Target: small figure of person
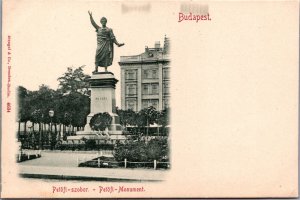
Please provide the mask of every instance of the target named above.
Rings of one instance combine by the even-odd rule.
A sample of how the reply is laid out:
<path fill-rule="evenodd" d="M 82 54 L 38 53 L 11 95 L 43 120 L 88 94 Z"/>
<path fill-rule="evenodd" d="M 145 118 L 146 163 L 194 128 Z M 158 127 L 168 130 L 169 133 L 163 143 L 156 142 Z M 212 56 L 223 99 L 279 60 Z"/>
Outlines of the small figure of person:
<path fill-rule="evenodd" d="M 95 22 L 92 16 L 92 12 L 88 11 L 90 18 L 91 23 L 94 27 L 96 29 L 97 35 L 97 46 L 95 58 L 95 72 L 98 72 L 98 66 L 103 67 L 105 67 L 105 71 L 107 72 L 107 67 L 112 65 L 114 53 L 113 43 L 120 47 L 124 45 L 124 43 L 118 43 L 118 42 L 115 37 L 112 29 L 107 27 L 106 25 L 108 20 L 104 17 L 101 18 L 100 22 L 102 25 L 102 27 L 98 26 Z"/>

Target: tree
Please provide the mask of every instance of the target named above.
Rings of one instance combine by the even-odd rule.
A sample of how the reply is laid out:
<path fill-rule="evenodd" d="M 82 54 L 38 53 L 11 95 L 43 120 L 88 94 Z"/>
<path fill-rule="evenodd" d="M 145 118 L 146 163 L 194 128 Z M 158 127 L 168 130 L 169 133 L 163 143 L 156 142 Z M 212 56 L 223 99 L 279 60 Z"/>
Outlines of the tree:
<path fill-rule="evenodd" d="M 25 87 L 19 86 L 18 89 L 18 95 L 19 105 L 18 116 L 20 120 L 20 121 L 25 122 L 25 126 L 28 120 L 37 120 L 40 122 L 45 122 L 46 116 L 48 116 L 48 114 L 49 108 L 53 108 L 55 104 L 54 100 L 53 100 L 56 93 L 56 92 L 45 85 L 41 85 L 37 91 L 29 91 L 24 88 Z M 40 119 L 32 118 L 32 113 L 33 113 L 38 110 L 41 114 Z"/>
<path fill-rule="evenodd" d="M 90 110 L 90 101 L 89 97 L 80 93 L 76 92 L 73 92 L 62 96 L 57 103 L 56 107 L 55 107 L 58 111 L 57 120 L 67 126 L 70 125 L 77 127 L 83 127 L 86 123 L 86 116 L 89 114 Z"/>
<path fill-rule="evenodd" d="M 65 127 L 66 126 L 72 125 L 73 129 L 76 127 L 83 127 L 86 122 L 86 116 L 89 114 L 90 110 L 89 88 L 89 84 L 88 79 L 91 77 L 88 75 L 83 73 L 84 66 L 81 66 L 75 69 L 68 67 L 66 71 L 63 76 L 58 78 L 59 83 L 59 87 L 58 91 L 60 92 L 62 96 L 58 104 L 57 108 L 60 112 L 58 119 L 61 123 L 62 121 Z"/>
<path fill-rule="evenodd" d="M 169 121 L 169 116 L 170 110 L 171 109 L 167 108 L 158 113 L 157 122 L 157 124 L 161 125 L 164 130 L 165 128 L 165 126 L 169 125 L 170 119 Z"/>
<path fill-rule="evenodd" d="M 54 103 L 53 100 L 55 93 L 55 91 L 54 90 L 49 88 L 49 86 L 43 84 L 40 86 L 38 91 L 30 91 L 29 94 L 29 100 L 32 105 L 33 105 L 31 109 L 32 109 L 32 112 L 37 109 L 40 109 L 41 112 L 48 115 L 48 113 L 49 107 L 54 107 Z"/>
<path fill-rule="evenodd" d="M 152 106 L 150 106 L 150 107 L 142 109 L 138 114 L 136 118 L 137 125 L 141 127 L 142 126 L 147 127 L 147 135 L 148 137 L 149 128 L 150 124 L 154 124 L 157 120 L 158 113 L 154 107 Z"/>
<path fill-rule="evenodd" d="M 40 147 L 42 146 L 41 141 L 43 130 L 42 123 L 44 123 L 45 118 L 48 114 L 49 107 L 53 107 L 53 96 L 55 95 L 55 91 L 51 89 L 47 86 L 45 85 L 41 85 L 37 91 L 30 91 L 20 85 L 17 89 L 18 97 L 18 106 L 19 104 L 18 117 L 19 121 L 24 122 L 24 129 L 26 134 L 26 125 L 28 120 L 32 120 L 33 124 L 39 123 L 39 132 L 38 130 L 39 138 L 39 143 Z M 33 127 L 33 132 L 34 130 L 34 125 Z"/>
<path fill-rule="evenodd" d="M 30 116 L 30 114 L 27 109 L 28 107 L 29 106 L 27 101 L 26 100 L 28 96 L 28 92 L 27 89 L 21 86 L 18 86 L 17 89 L 17 93 L 18 103 L 19 107 L 18 114 L 19 121 L 23 122 L 29 120 Z"/>
<path fill-rule="evenodd" d="M 73 68 L 72 67 L 68 67 L 66 72 L 62 76 L 57 79 L 59 82 L 59 90 L 63 91 L 61 92 L 63 93 L 67 93 L 78 92 L 82 94 L 87 95 L 89 94 L 89 86 L 88 79 L 91 77 L 88 75 L 83 73 L 83 71 L 84 65 L 73 70 Z"/>
<path fill-rule="evenodd" d="M 72 119 L 72 114 L 68 112 L 65 112 L 63 116 L 62 122 L 64 126 L 63 129 L 63 139 L 66 140 L 67 138 L 66 130 L 65 130 L 67 125 L 68 127 L 71 123 Z"/>
<path fill-rule="evenodd" d="M 41 149 L 43 147 L 43 143 L 49 141 L 49 139 L 50 135 L 52 139 L 52 133 L 49 133 L 45 128 L 44 124 L 50 124 L 51 118 L 50 120 L 49 111 L 50 109 L 54 109 L 56 105 L 56 98 L 59 99 L 57 91 L 53 90 L 48 86 L 43 84 L 39 86 L 39 90 L 35 91 L 30 91 L 28 97 L 29 97 L 29 101 L 32 106 L 31 105 L 30 109 L 33 114 L 37 109 L 39 111 L 39 115 L 33 115 L 34 118 L 30 119 L 35 123 L 39 123 L 39 141 Z M 54 122 L 56 121 L 51 121 Z"/>
<path fill-rule="evenodd" d="M 26 134 L 26 126 L 27 122 L 30 118 L 31 117 L 31 113 L 30 113 L 28 108 L 30 107 L 30 103 L 28 100 L 28 90 L 25 88 L 21 86 L 18 86 L 17 89 L 18 109 L 18 124 L 19 122 L 18 138 L 19 140 L 20 132 L 20 126 L 21 122 L 24 122 L 24 134 Z"/>
<path fill-rule="evenodd" d="M 39 124 L 39 132 L 43 132 L 43 127 L 40 123 L 48 123 L 52 122 L 55 126 L 55 133 L 57 133 L 57 123 L 67 125 L 67 126 L 72 125 L 72 127 L 83 127 L 86 123 L 86 117 L 90 111 L 90 99 L 88 93 L 89 84 L 88 82 L 89 76 L 83 73 L 83 66 L 74 69 L 68 68 L 66 73 L 61 77 L 58 78 L 59 83 L 59 87 L 57 90 L 53 90 L 45 85 L 41 85 L 37 91 L 29 91 L 25 88 L 21 86 L 18 87 L 18 93 L 19 105 L 18 116 L 19 122 L 25 122 L 26 127 L 26 122 L 30 119 Z M 49 113 L 50 108 L 54 111 L 55 115 L 50 118 Z M 36 110 L 38 110 L 40 114 L 38 120 L 37 117 Z M 58 136 L 56 135 L 51 135 L 52 140 Z M 33 116 L 32 113 L 36 113 Z"/>
<path fill-rule="evenodd" d="M 135 123 L 136 113 L 132 110 L 131 109 L 127 110 L 122 110 L 117 108 L 116 111 L 120 119 L 120 124 L 124 126 L 126 131 L 127 129 L 127 125 L 133 125 L 131 126 L 135 125 Z"/>
<path fill-rule="evenodd" d="M 41 141 L 42 143 L 41 139 L 42 141 L 41 126 L 42 114 L 41 110 L 38 109 L 34 111 L 31 115 L 31 120 L 33 123 L 33 133 L 34 131 L 34 127 L 35 123 L 38 123 L 39 125 L 39 132 L 38 130 L 39 138 L 39 149 L 42 149 L 42 146 Z"/>

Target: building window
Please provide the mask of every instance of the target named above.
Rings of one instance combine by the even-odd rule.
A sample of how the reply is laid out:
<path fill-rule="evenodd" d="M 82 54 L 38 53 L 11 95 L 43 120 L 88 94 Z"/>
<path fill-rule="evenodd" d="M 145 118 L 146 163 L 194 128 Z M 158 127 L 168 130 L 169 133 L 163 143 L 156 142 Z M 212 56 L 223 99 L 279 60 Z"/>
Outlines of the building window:
<path fill-rule="evenodd" d="M 151 85 L 147 84 L 143 84 L 143 94 L 149 94 L 149 86 Z"/>
<path fill-rule="evenodd" d="M 166 81 L 163 85 L 163 93 L 165 94 L 169 94 L 169 83 L 167 82 Z"/>
<path fill-rule="evenodd" d="M 144 70 L 143 71 L 143 78 L 148 79 L 153 79 L 151 78 L 156 79 L 158 78 L 158 70 L 156 69 L 146 69 Z"/>
<path fill-rule="evenodd" d="M 126 90 L 126 94 L 130 96 L 135 95 L 137 94 L 136 87 L 136 85 L 134 84 L 128 84 Z"/>
<path fill-rule="evenodd" d="M 142 108 L 148 108 L 148 100 L 143 100 L 142 103 Z"/>
<path fill-rule="evenodd" d="M 157 83 L 153 83 L 151 84 L 143 84 L 143 90 L 142 94 L 147 95 L 155 95 L 159 94 L 159 84 Z"/>
<path fill-rule="evenodd" d="M 151 94 L 158 94 L 159 93 L 158 90 L 158 84 L 152 84 L 152 90 Z"/>
<path fill-rule="evenodd" d="M 158 100 L 151 100 L 150 103 L 151 101 L 151 106 L 153 106 L 157 111 L 158 109 Z"/>
<path fill-rule="evenodd" d="M 126 70 L 126 74 L 125 77 L 126 75 L 126 80 L 136 80 L 136 70 Z"/>
<path fill-rule="evenodd" d="M 150 75 L 150 70 L 144 70 L 144 78 L 151 78 Z"/>
<path fill-rule="evenodd" d="M 128 99 L 130 100 L 126 100 L 126 109 L 129 110 L 129 109 L 135 111 L 136 111 L 136 100 L 134 99 Z"/>
<path fill-rule="evenodd" d="M 153 106 L 157 111 L 158 109 L 158 101 L 159 103 L 158 99 L 145 99 L 141 101 L 143 102 L 142 103 L 143 109 L 146 108 L 151 107 L 149 106 Z"/>
<path fill-rule="evenodd" d="M 170 77 L 170 73 L 169 68 L 164 68 L 163 71 L 163 79 L 169 79 Z"/>
<path fill-rule="evenodd" d="M 169 108 L 169 100 L 170 99 L 167 98 L 163 99 L 163 109 Z"/>
<path fill-rule="evenodd" d="M 154 69 L 156 70 L 152 70 L 152 78 L 157 79 L 158 77 L 158 75 L 157 71 L 159 70 Z"/>

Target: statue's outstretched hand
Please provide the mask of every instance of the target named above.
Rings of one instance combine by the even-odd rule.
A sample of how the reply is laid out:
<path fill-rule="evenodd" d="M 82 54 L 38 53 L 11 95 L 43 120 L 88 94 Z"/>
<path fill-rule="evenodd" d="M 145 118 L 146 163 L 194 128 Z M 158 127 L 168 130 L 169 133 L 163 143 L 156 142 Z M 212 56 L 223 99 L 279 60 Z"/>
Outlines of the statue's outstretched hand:
<path fill-rule="evenodd" d="M 119 45 L 118 43 L 118 47 L 119 47 L 126 45 L 124 43 L 120 43 Z"/>

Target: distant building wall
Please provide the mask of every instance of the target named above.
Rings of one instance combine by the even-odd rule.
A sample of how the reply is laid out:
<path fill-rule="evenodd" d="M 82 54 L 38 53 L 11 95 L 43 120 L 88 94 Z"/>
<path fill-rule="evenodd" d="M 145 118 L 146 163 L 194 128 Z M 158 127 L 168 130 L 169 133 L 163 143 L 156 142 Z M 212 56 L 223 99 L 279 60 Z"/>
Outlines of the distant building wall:
<path fill-rule="evenodd" d="M 119 64 L 121 68 L 121 108 L 124 110 L 131 109 L 134 111 L 138 111 L 144 108 L 151 106 L 155 107 L 158 110 L 162 110 L 169 106 L 170 94 L 169 90 L 170 86 L 170 76 L 169 53 L 169 39 L 165 37 L 164 44 L 162 48 L 159 42 L 155 43 L 154 48 L 150 48 L 146 47 L 144 53 L 138 55 L 132 56 L 121 56 Z"/>

